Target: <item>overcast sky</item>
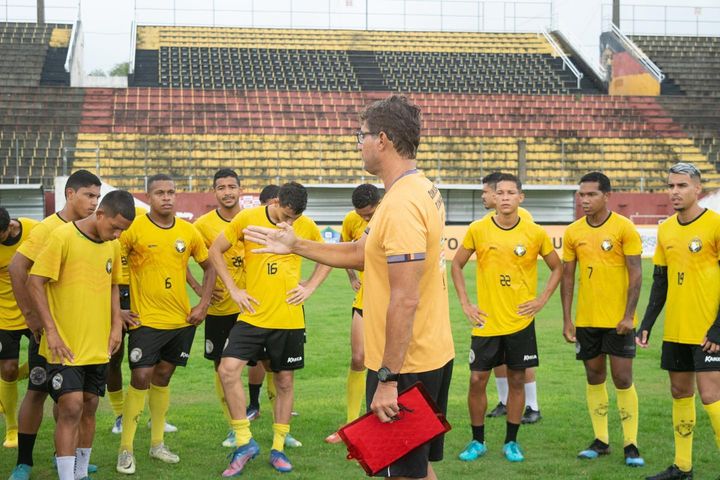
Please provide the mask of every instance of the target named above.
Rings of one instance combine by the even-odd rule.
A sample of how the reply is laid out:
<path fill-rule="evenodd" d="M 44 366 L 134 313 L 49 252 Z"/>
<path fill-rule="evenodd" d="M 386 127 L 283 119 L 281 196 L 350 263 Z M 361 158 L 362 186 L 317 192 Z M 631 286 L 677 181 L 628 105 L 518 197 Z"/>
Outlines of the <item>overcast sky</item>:
<path fill-rule="evenodd" d="M 574 40 L 586 56 L 598 57 L 598 36 L 602 30 L 603 18 L 611 17 L 610 0 L 526 0 L 520 1 L 430 0 L 211 0 L 201 2 L 193 0 L 46 0 L 46 21 L 72 23 L 80 7 L 85 33 L 85 72 L 100 68 L 108 71 L 115 64 L 128 61 L 130 53 L 130 30 L 133 19 L 137 19 L 139 24 L 160 24 L 316 28 L 342 28 L 396 30 L 538 31 L 544 26 L 552 24 Z M 720 0 L 630 0 L 622 2 L 621 27 L 626 33 L 691 34 L 720 35 Z M 35 21 L 35 0 L 0 0 L 0 20 Z"/>

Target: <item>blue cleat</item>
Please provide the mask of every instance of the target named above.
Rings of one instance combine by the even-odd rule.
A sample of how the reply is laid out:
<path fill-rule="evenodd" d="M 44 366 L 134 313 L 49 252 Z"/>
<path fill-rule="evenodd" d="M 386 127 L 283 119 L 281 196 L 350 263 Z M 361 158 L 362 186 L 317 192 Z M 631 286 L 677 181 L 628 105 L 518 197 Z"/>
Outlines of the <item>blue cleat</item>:
<path fill-rule="evenodd" d="M 577 458 L 582 459 L 586 459 L 590 460 L 598 458 L 599 456 L 606 455 L 610 454 L 611 449 L 610 449 L 609 445 L 603 442 L 596 438 L 587 449 L 583 450 L 578 454 Z"/>
<path fill-rule="evenodd" d="M 503 452 L 507 460 L 511 462 L 520 462 L 524 461 L 524 456 L 520 447 L 518 443 L 513 441 L 506 443 L 503 447 Z"/>
<path fill-rule="evenodd" d="M 480 442 L 476 440 L 472 440 L 466 447 L 458 456 L 459 459 L 466 462 L 473 461 L 477 459 L 487 453 L 487 448 L 485 444 Z"/>
<path fill-rule="evenodd" d="M 283 452 L 273 449 L 272 449 L 270 453 L 270 463 L 276 471 L 283 473 L 287 473 L 291 471 L 293 467 L 288 458 Z"/>
<path fill-rule="evenodd" d="M 32 469 L 32 467 L 28 465 L 24 464 L 18 464 L 13 470 L 8 480 L 29 480 Z"/>
<path fill-rule="evenodd" d="M 248 462 L 259 455 L 260 449 L 256 441 L 252 439 L 246 444 L 235 449 L 235 450 L 231 455 L 231 459 L 230 463 L 226 469 L 221 475 L 226 478 L 238 476 L 242 473 L 245 466 Z"/>
<path fill-rule="evenodd" d="M 639 451 L 634 444 L 630 444 L 624 448 L 625 460 L 625 465 L 632 467 L 641 467 L 645 465 L 644 459 L 640 456 Z"/>
<path fill-rule="evenodd" d="M 236 447 L 236 439 L 235 432 L 231 430 L 223 441 L 222 444 L 223 447 Z"/>
<path fill-rule="evenodd" d="M 111 432 L 114 434 L 121 434 L 122 432 L 122 415 L 119 415 L 116 419 L 113 425 Z"/>

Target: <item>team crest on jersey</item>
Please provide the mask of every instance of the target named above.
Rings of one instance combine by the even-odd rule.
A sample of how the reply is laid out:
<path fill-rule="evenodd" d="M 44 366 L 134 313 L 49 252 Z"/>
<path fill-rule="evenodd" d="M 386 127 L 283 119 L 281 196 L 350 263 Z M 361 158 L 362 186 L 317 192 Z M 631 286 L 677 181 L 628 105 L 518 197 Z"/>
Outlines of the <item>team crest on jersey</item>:
<path fill-rule="evenodd" d="M 205 343 L 205 350 L 207 354 L 209 354 L 213 352 L 214 346 L 213 342 L 209 339 L 207 339 Z"/>
<path fill-rule="evenodd" d="M 142 350 L 139 348 L 133 348 L 130 353 L 129 358 L 131 362 L 135 363 L 139 361 L 142 357 Z"/>
<path fill-rule="evenodd" d="M 601 245 L 601 249 L 606 252 L 609 252 L 613 247 L 612 241 L 610 239 L 606 239 L 602 241 Z"/>
<path fill-rule="evenodd" d="M 186 245 L 184 241 L 185 240 L 179 239 L 175 241 L 175 248 L 178 253 L 184 253 L 186 249 Z"/>
<path fill-rule="evenodd" d="M 106 267 L 105 265 L 106 271 L 109 274 L 113 273 L 112 272 L 112 259 L 109 258 L 106 262 Z"/>
<path fill-rule="evenodd" d="M 513 252 L 516 256 L 521 257 L 525 255 L 527 251 L 525 247 L 522 245 L 518 245 L 514 248 Z"/>
<path fill-rule="evenodd" d="M 696 237 L 696 238 L 692 239 L 688 245 L 689 250 L 693 253 L 697 253 L 701 251 L 702 247 L 702 243 L 700 239 Z"/>
<path fill-rule="evenodd" d="M 63 382 L 63 378 L 62 374 L 58 373 L 53 376 L 52 381 L 52 388 L 57 391 L 58 389 L 59 391 L 62 386 Z"/>
<path fill-rule="evenodd" d="M 29 375 L 30 381 L 33 385 L 41 385 L 47 381 L 47 375 L 46 371 L 43 367 L 35 366 L 31 371 Z"/>

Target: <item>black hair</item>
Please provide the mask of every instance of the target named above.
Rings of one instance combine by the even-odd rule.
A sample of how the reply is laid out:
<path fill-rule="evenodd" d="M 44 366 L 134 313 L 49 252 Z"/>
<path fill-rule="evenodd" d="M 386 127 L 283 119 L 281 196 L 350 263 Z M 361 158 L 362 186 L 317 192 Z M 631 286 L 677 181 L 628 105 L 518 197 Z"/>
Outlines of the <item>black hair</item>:
<path fill-rule="evenodd" d="M 0 232 L 4 232 L 9 228 L 10 222 L 10 217 L 8 212 L 5 208 L 1 207 L 0 208 Z"/>
<path fill-rule="evenodd" d="M 499 183 L 504 181 L 513 182 L 515 183 L 518 190 L 522 192 L 522 184 L 519 178 L 516 176 L 512 174 L 506 173 L 501 173 L 498 177 L 495 186 Z"/>
<path fill-rule="evenodd" d="M 370 133 L 375 134 L 384 132 L 393 145 L 398 154 L 405 158 L 415 159 L 419 145 L 421 125 L 420 108 L 410 102 L 404 95 L 393 95 L 385 99 L 375 101 L 364 109 L 360 116 L 361 122 L 365 122 Z"/>
<path fill-rule="evenodd" d="M 380 196 L 378 188 L 371 184 L 362 184 L 355 188 L 352 194 L 352 204 L 357 209 L 361 209 L 371 205 L 377 205 L 380 200 Z"/>
<path fill-rule="evenodd" d="M 482 182 L 484 185 L 488 185 L 489 187 L 494 188 L 497 183 L 498 179 L 502 174 L 501 172 L 494 172 L 489 174 L 482 178 Z"/>
<path fill-rule="evenodd" d="M 67 188 L 77 192 L 81 188 L 85 188 L 93 186 L 101 187 L 101 180 L 94 174 L 86 170 L 82 169 L 74 172 L 67 179 L 65 186 L 65 195 L 67 198 Z"/>
<path fill-rule="evenodd" d="M 297 214 L 304 212 L 307 206 L 307 191 L 303 185 L 293 181 L 286 183 L 280 187 L 278 192 L 279 204 L 282 207 L 290 207 Z"/>
<path fill-rule="evenodd" d="M 230 177 L 235 179 L 239 186 L 240 183 L 239 178 L 237 174 L 233 169 L 224 168 L 217 171 L 214 176 L 213 181 L 213 188 L 215 187 L 218 179 Z"/>
<path fill-rule="evenodd" d="M 262 190 L 259 195 L 259 200 L 261 204 L 265 204 L 269 201 L 273 199 L 278 197 L 278 193 L 280 189 L 280 187 L 271 183 L 270 185 L 265 186 Z"/>
<path fill-rule="evenodd" d="M 174 182 L 173 178 L 166 174 L 161 173 L 153 175 L 147 179 L 147 190 L 148 194 L 151 190 L 153 182 L 162 181 L 172 181 Z"/>
<path fill-rule="evenodd" d="M 114 217 L 119 214 L 127 220 L 132 221 L 134 220 L 136 211 L 135 212 L 134 198 L 129 192 L 122 190 L 114 190 L 105 195 L 99 204 L 98 208 L 103 210 L 109 217 Z"/>
<path fill-rule="evenodd" d="M 594 171 L 595 172 L 590 172 L 582 176 L 579 183 L 593 182 L 597 183 L 601 192 L 606 193 L 611 192 L 611 183 L 609 178 L 604 174 L 600 172 Z"/>

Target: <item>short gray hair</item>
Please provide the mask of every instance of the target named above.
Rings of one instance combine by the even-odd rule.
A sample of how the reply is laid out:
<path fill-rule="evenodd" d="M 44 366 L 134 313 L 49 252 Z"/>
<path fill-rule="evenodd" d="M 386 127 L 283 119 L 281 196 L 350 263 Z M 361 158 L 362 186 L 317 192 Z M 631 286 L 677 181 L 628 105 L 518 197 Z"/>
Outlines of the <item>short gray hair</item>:
<path fill-rule="evenodd" d="M 684 162 L 679 162 L 670 167 L 669 173 L 678 174 L 682 174 L 687 175 L 701 182 L 701 174 L 699 170 L 692 163 Z"/>

